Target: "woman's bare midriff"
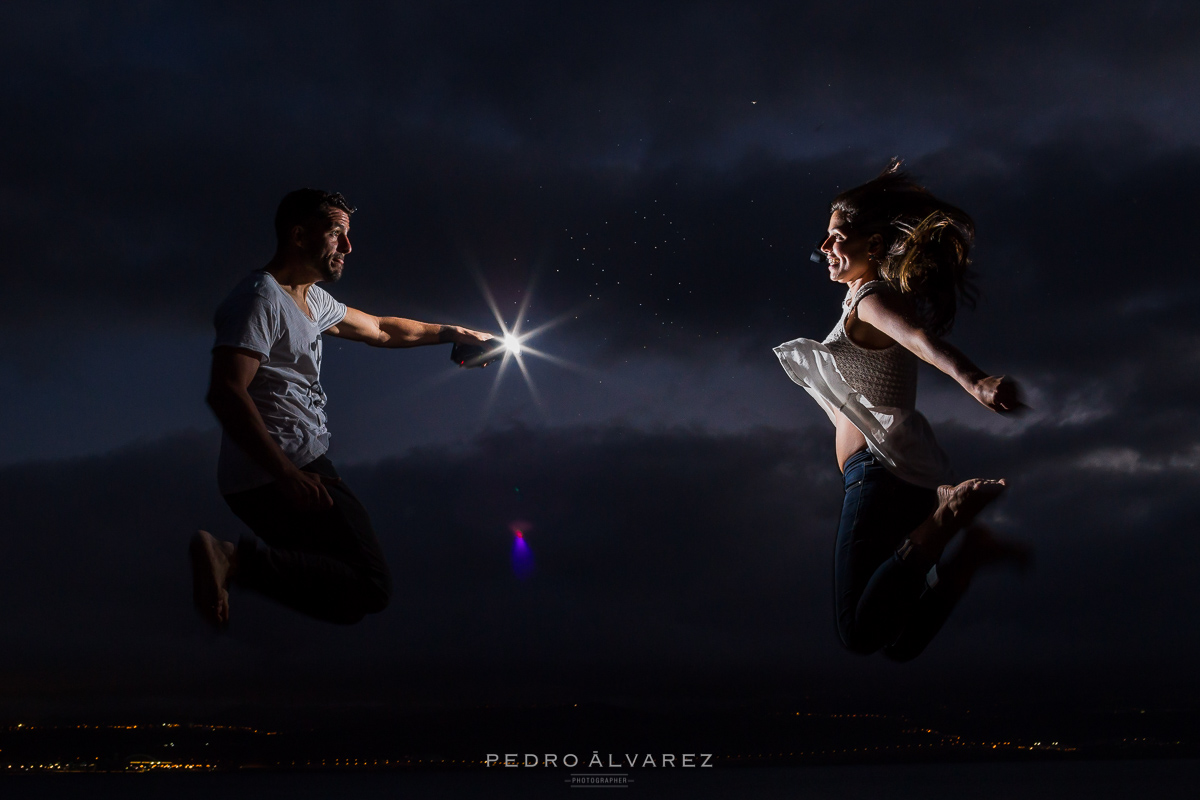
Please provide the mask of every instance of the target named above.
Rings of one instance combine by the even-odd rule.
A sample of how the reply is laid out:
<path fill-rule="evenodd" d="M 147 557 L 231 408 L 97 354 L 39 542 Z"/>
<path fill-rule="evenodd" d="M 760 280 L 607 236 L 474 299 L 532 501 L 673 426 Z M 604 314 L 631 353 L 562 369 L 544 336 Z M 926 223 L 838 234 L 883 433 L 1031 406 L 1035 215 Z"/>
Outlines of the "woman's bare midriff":
<path fill-rule="evenodd" d="M 881 350 L 896 344 L 892 338 L 868 323 L 858 318 L 857 308 L 848 315 L 844 325 L 846 336 L 855 344 L 864 349 L 871 350 Z M 853 455 L 867 448 L 866 438 L 841 412 L 835 412 L 836 441 L 835 448 L 839 468 L 844 474 L 844 464 Z"/>
<path fill-rule="evenodd" d="M 839 468 L 844 474 L 844 464 L 854 454 L 867 448 L 867 444 L 864 436 L 841 412 L 835 412 L 835 423 L 836 433 L 835 448 Z"/>

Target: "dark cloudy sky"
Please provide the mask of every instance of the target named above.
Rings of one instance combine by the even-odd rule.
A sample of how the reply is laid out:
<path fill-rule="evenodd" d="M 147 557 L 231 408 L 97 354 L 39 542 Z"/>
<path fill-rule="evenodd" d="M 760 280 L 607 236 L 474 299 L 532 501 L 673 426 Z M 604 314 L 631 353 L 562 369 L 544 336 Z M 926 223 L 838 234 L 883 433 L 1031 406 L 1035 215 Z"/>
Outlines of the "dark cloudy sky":
<path fill-rule="evenodd" d="M 1193 230 L 1200 211 L 1200 7 L 1188 2 L 861 3 L 22 3 L 0 8 L 0 220 L 8 247 L 0 322 L 0 496 L 6 517 L 0 542 L 0 711 L 62 713 L 109 704 L 211 709 L 248 697 L 265 705 L 411 702 L 415 696 L 485 702 L 566 702 L 581 698 L 829 697 L 864 706 L 897 692 L 916 703 L 982 699 L 995 685 L 1097 703 L 1196 702 L 1197 612 L 1200 321 Z M 905 667 L 841 653 L 832 627 L 830 557 L 841 496 L 829 422 L 780 369 L 770 347 L 801 335 L 821 339 L 836 319 L 841 292 L 808 257 L 837 190 L 865 181 L 899 154 L 932 190 L 974 214 L 982 301 L 950 337 L 986 369 L 1017 376 L 1035 410 L 1017 421 L 992 416 L 940 375 L 924 373 L 921 402 L 962 475 L 1008 476 L 1013 488 L 990 516 L 996 528 L 1037 545 L 1033 572 L 986 574 L 923 658 Z M 525 328 L 561 321 L 530 344 L 568 364 L 529 360 L 538 400 L 512 370 L 489 403 L 496 371 L 453 371 L 445 347 L 392 353 L 328 341 L 325 368 L 334 458 L 371 510 L 399 583 L 393 607 L 352 629 L 330 628 L 236 593 L 229 636 L 211 638 L 191 612 L 185 541 L 200 526 L 232 539 L 242 530 L 215 491 L 216 424 L 203 403 L 213 309 L 239 278 L 271 257 L 273 208 L 285 191 L 307 184 L 342 191 L 357 205 L 347 270 L 333 295 L 365 311 L 496 328 L 471 272 L 483 274 L 509 324 L 526 299 Z M 509 525 L 527 522 L 536 570 L 520 581 L 508 566 Z"/>

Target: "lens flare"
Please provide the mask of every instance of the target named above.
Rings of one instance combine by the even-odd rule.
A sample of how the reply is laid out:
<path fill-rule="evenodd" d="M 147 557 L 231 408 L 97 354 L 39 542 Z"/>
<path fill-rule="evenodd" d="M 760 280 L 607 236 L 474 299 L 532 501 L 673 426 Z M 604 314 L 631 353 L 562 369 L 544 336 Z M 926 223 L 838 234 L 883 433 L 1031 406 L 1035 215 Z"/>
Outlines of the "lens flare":
<path fill-rule="evenodd" d="M 519 356 L 522 350 L 520 340 L 515 336 L 509 335 L 504 337 L 504 347 L 506 351 L 514 356 Z"/>
<path fill-rule="evenodd" d="M 510 559 L 513 571 L 517 578 L 523 580 L 530 576 L 533 570 L 533 554 L 522 530 L 512 528 L 513 540 Z"/>

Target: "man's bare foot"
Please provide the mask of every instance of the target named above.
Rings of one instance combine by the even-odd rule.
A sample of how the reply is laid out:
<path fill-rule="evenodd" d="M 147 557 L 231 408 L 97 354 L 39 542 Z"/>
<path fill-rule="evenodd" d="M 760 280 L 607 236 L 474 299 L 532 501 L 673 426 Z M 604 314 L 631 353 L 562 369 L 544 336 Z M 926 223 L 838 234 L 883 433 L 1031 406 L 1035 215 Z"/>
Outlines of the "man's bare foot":
<path fill-rule="evenodd" d="M 227 627 L 229 620 L 229 598 L 227 588 L 232 574 L 236 548 L 233 543 L 218 540 L 206 531 L 200 530 L 192 538 L 189 549 L 193 575 L 193 595 L 195 606 L 205 620 L 216 629 Z"/>

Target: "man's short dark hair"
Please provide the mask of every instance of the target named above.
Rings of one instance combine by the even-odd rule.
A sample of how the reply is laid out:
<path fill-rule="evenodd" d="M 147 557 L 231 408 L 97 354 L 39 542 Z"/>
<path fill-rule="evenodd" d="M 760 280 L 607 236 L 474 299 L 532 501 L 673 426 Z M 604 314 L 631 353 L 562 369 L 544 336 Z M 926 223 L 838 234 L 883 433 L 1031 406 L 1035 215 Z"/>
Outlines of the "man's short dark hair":
<path fill-rule="evenodd" d="M 293 226 L 307 224 L 315 217 L 326 214 L 332 209 L 339 209 L 350 215 L 354 213 L 355 207 L 351 206 L 341 193 L 309 188 L 305 188 L 289 192 L 279 204 L 275 218 L 275 229 L 278 241 L 281 245 L 287 241 Z"/>

